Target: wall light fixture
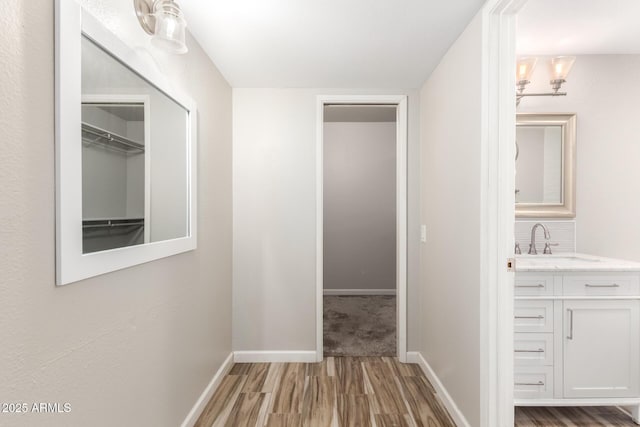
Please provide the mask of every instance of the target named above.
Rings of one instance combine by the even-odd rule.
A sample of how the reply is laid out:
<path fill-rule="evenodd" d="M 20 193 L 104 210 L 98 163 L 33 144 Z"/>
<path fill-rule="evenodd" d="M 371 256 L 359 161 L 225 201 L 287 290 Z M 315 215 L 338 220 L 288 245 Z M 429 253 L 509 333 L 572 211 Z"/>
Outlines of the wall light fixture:
<path fill-rule="evenodd" d="M 182 54 L 188 51 L 185 40 L 186 27 L 186 23 L 179 5 L 175 0 L 134 0 L 134 6 L 139 23 L 145 31 L 152 36 L 152 44 L 170 53 L 178 54 Z"/>
<path fill-rule="evenodd" d="M 549 59 L 549 64 L 551 92 L 541 93 L 524 93 L 526 85 L 530 83 L 530 78 L 538 60 L 536 57 L 523 57 L 518 59 L 516 65 L 516 106 L 524 96 L 566 96 L 567 92 L 559 92 L 562 84 L 566 82 L 566 78 L 572 67 L 576 58 L 572 56 L 560 56 Z"/>

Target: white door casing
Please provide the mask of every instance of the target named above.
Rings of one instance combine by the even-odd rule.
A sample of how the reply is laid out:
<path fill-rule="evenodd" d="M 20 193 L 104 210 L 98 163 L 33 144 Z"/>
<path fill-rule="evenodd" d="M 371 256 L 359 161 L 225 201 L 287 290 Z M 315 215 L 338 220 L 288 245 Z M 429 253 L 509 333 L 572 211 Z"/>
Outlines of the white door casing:
<path fill-rule="evenodd" d="M 323 182 L 323 140 L 324 106 L 328 104 L 384 104 L 397 106 L 396 129 L 396 270 L 397 330 L 397 343 L 398 357 L 401 362 L 406 362 L 407 344 L 407 191 L 407 152 L 408 142 L 407 95 L 319 95 L 317 99 L 316 172 L 316 361 L 322 361 L 323 357 Z"/>

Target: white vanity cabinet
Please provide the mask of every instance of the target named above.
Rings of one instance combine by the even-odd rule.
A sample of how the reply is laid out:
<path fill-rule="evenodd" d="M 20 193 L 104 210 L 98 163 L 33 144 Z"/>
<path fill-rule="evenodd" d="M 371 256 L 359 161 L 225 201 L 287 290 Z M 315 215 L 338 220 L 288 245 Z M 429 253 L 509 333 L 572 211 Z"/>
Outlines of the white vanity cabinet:
<path fill-rule="evenodd" d="M 640 271 L 582 271 L 574 269 L 563 270 L 557 267 L 548 271 L 536 271 L 532 268 L 517 272 L 515 280 L 514 329 L 514 396 L 516 406 L 585 406 L 600 405 L 629 407 L 637 424 L 640 413 Z"/>

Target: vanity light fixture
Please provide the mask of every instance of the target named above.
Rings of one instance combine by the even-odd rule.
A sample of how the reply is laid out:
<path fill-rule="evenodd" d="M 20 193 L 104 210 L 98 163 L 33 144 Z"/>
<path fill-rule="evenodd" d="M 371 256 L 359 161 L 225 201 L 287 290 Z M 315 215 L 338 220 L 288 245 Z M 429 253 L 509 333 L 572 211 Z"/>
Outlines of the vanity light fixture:
<path fill-rule="evenodd" d="M 145 31 L 152 36 L 152 44 L 170 53 L 178 54 L 182 54 L 188 51 L 185 40 L 186 23 L 179 5 L 175 0 L 134 0 L 134 6 L 139 23 Z"/>
<path fill-rule="evenodd" d="M 550 83 L 552 92 L 540 93 L 524 93 L 526 85 L 530 83 L 530 78 L 538 60 L 536 57 L 522 57 L 517 60 L 516 69 L 516 105 L 519 105 L 521 99 L 526 96 L 566 96 L 567 92 L 559 92 L 562 84 L 566 82 L 566 78 L 574 63 L 576 58 L 572 56 L 560 56 L 549 59 Z"/>

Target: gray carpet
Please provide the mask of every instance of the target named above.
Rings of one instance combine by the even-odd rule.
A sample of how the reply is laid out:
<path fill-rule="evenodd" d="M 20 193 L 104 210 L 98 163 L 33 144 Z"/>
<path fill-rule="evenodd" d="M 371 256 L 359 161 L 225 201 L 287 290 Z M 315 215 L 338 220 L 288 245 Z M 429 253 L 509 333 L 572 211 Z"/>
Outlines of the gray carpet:
<path fill-rule="evenodd" d="M 396 356 L 396 296 L 372 296 L 324 296 L 323 324 L 324 334 L 324 356 Z"/>

